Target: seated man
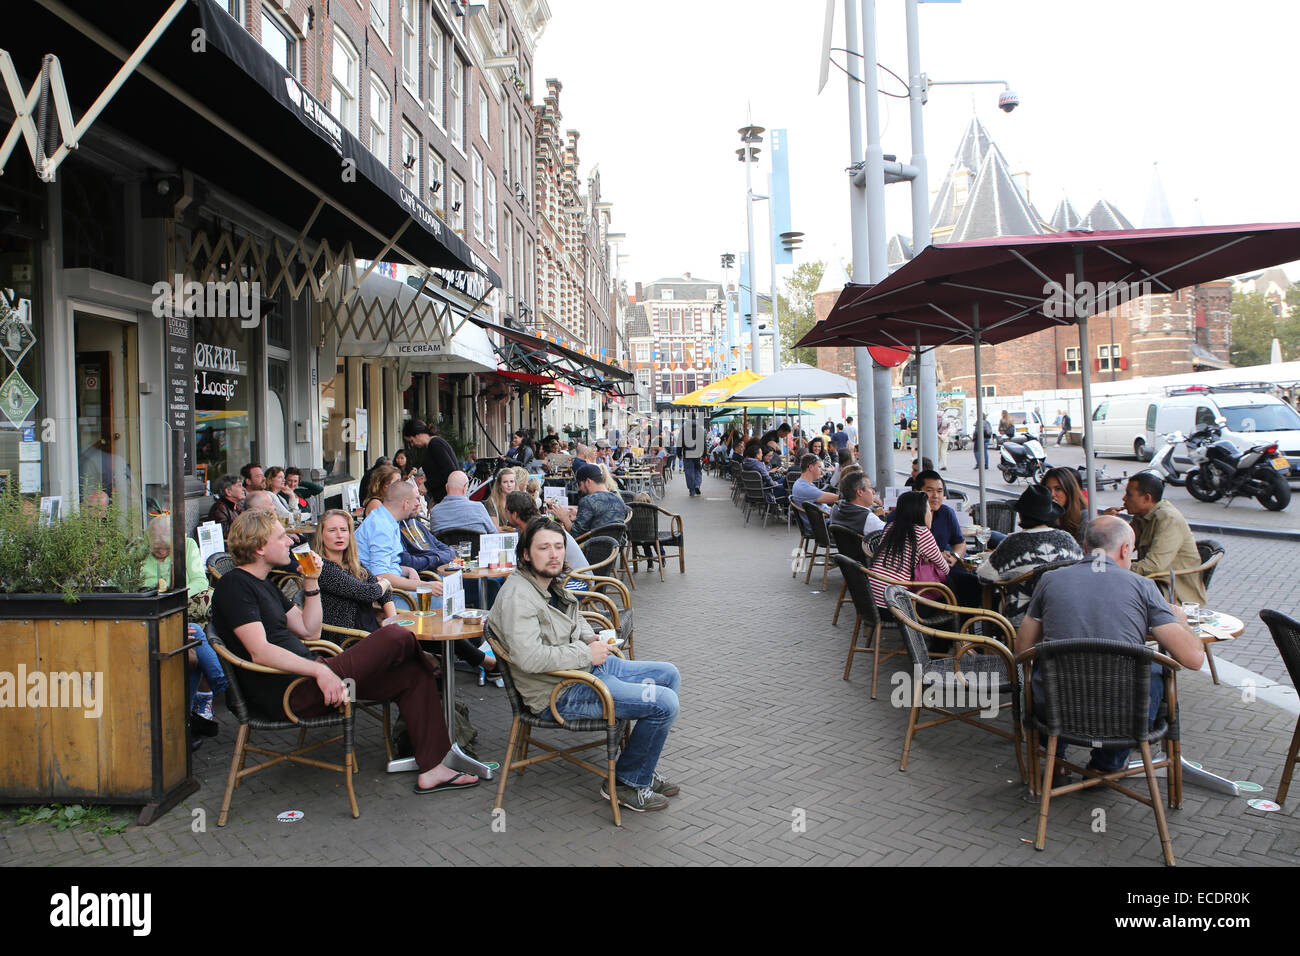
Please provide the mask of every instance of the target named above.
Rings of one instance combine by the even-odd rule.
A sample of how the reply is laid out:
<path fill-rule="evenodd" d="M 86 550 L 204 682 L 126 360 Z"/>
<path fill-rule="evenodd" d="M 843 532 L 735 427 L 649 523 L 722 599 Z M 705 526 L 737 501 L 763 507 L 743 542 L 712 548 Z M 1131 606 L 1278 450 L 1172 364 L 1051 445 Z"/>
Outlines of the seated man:
<path fill-rule="evenodd" d="M 242 509 L 247 492 L 241 480 L 233 475 L 226 475 L 216 481 L 214 491 L 216 499 L 207 516 L 207 521 L 220 523 L 224 538 L 228 538 L 234 520 Z"/>
<path fill-rule="evenodd" d="M 558 505 L 553 498 L 549 503 L 553 515 L 575 537 L 604 526 L 623 523 L 630 509 L 617 492 L 607 490 L 604 481 L 604 474 L 598 466 L 593 464 L 583 464 L 576 469 L 575 476 L 578 488 L 584 495 L 577 508 L 576 517 L 572 517 L 570 508 Z"/>
<path fill-rule="evenodd" d="M 752 442 L 745 446 L 742 470 L 758 472 L 761 478 L 767 500 L 773 503 L 782 503 L 788 499 L 788 491 L 784 483 L 776 480 L 772 477 L 761 459 L 763 452 L 762 446 L 757 442 Z"/>
<path fill-rule="evenodd" d="M 506 496 L 505 506 L 507 523 L 515 530 L 522 533 L 530 521 L 540 516 L 535 500 L 527 492 L 515 491 Z M 578 569 L 588 566 L 588 562 L 581 548 L 571 534 L 565 531 L 565 562 L 572 569 Z M 575 582 L 583 587 L 573 589 L 585 589 L 585 582 Z"/>
<path fill-rule="evenodd" d="M 823 475 L 823 464 L 820 457 L 811 453 L 805 453 L 800 460 L 801 474 L 790 490 L 790 498 L 802 508 L 818 507 L 824 513 L 829 516 L 831 510 L 829 506 L 840 501 L 838 493 L 824 491 L 815 484 Z"/>
<path fill-rule="evenodd" d="M 446 482 L 446 496 L 430 510 L 429 523 L 434 534 L 451 529 L 464 529 L 480 531 L 485 534 L 495 534 L 500 531 L 482 502 L 472 501 L 467 497 L 468 477 L 464 471 L 453 471 Z"/>
<path fill-rule="evenodd" d="M 396 699 L 414 748 L 419 771 L 414 790 L 419 793 L 474 787 L 479 778 L 456 771 L 442 763 L 452 748 L 442 704 L 437 663 L 421 649 L 413 633 L 396 625 L 384 626 L 336 657 L 316 658 L 303 642 L 321 637 L 322 614 L 318 573 L 305 575 L 304 608 L 295 607 L 267 577 L 270 570 L 289 561 L 289 537 L 273 514 L 259 509 L 240 516 L 233 524 L 228 546 L 237 568 L 216 582 L 211 609 L 212 632 L 227 642 L 231 652 L 251 662 L 287 671 L 289 675 L 271 675 L 239 670 L 240 691 L 260 714 L 274 718 L 282 713 L 284 692 L 297 674 L 315 680 L 300 684 L 289 694 L 288 707 L 299 717 L 317 717 L 342 704 L 349 692 L 344 680 L 353 680 L 356 697 L 378 700 Z"/>
<path fill-rule="evenodd" d="M 399 523 L 415 513 L 417 506 L 415 489 L 405 481 L 394 481 L 385 492 L 382 505 L 371 512 L 356 530 L 354 538 L 359 560 L 374 576 L 387 580 L 395 587 L 408 590 L 424 584 L 432 584 L 435 596 L 442 594 L 440 582 L 423 582 L 414 570 L 401 564 L 402 538 Z"/>
<path fill-rule="evenodd" d="M 919 474 L 923 471 L 934 471 L 934 465 L 927 456 L 926 458 L 917 458 L 913 460 L 909 478 L 904 482 L 904 486 L 919 491 L 923 490 L 916 482 Z"/>
<path fill-rule="evenodd" d="M 616 764 L 617 798 L 621 805 L 636 812 L 663 810 L 680 789 L 656 772 L 661 752 L 678 712 L 679 671 L 670 663 L 624 660 L 610 654 L 610 646 L 600 641 L 580 612 L 577 599 L 557 584 L 565 568 L 565 539 L 552 520 L 537 517 L 528 523 L 519 539 L 515 572 L 507 579 L 487 620 L 508 651 L 515 685 L 529 708 L 537 715 L 550 716 L 550 693 L 562 679 L 548 672 L 572 669 L 588 671 L 605 683 L 613 699 L 616 717 L 635 720 L 634 729 Z M 563 718 L 598 719 L 603 715 L 600 700 L 589 687 L 572 685 L 559 695 L 554 708 Z M 610 798 L 604 784 L 601 796 Z"/>
<path fill-rule="evenodd" d="M 1164 482 L 1158 475 L 1143 472 L 1128 478 L 1122 506 L 1133 518 L 1131 523 L 1135 534 L 1137 552 L 1141 559 L 1133 563 L 1132 570 L 1139 575 L 1156 576 L 1162 585 L 1167 583 L 1169 571 L 1195 568 L 1202 563 L 1188 522 L 1173 504 L 1163 500 Z M 1170 596 L 1176 603 L 1190 602 L 1205 605 L 1206 595 L 1201 574 L 1189 574 L 1176 577 L 1176 594 Z M 1104 511 L 1106 515 L 1116 515 L 1119 509 L 1111 508 Z"/>
<path fill-rule="evenodd" d="M 846 476 L 840 487 L 840 498 L 831 511 L 831 524 L 846 527 L 858 535 L 864 536 L 884 528 L 884 522 L 879 515 L 883 510 L 866 475 L 858 470 Z"/>
<path fill-rule="evenodd" d="M 1091 523 L 1084 541 L 1088 554 L 1104 554 L 1104 567 L 1090 560 L 1042 574 L 1017 635 L 1016 652 L 1030 649 L 1037 641 L 1096 638 L 1142 645 L 1150 634 L 1179 664 L 1194 670 L 1201 666 L 1204 656 L 1202 642 L 1186 625 L 1186 618 L 1179 606 L 1167 603 L 1152 581 L 1130 572 L 1135 539 L 1132 530 L 1120 518 L 1103 516 Z M 1088 767 L 1103 772 L 1117 771 L 1126 765 L 1129 751 L 1094 749 Z M 1154 719 L 1163 695 L 1163 683 L 1153 669 L 1150 694 L 1150 716 Z M 1041 677 L 1035 669 L 1033 694 L 1041 700 Z M 1062 744 L 1058 756 L 1065 752 Z"/>

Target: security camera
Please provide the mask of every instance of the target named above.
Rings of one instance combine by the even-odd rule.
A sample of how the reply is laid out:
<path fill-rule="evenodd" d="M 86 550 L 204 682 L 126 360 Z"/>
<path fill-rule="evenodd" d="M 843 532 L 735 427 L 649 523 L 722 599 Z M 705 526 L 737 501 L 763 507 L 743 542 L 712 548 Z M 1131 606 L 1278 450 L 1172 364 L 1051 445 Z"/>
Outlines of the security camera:
<path fill-rule="evenodd" d="M 998 101 L 998 108 L 1007 113 L 1011 113 L 1019 104 L 1019 97 L 1012 91 L 1008 89 L 1000 94 Z"/>

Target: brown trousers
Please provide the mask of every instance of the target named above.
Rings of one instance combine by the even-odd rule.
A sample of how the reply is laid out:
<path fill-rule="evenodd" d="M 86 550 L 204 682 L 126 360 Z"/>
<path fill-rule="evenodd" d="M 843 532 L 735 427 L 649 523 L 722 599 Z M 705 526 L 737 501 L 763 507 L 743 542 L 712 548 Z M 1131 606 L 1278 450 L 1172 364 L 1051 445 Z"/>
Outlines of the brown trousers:
<path fill-rule="evenodd" d="M 324 658 L 324 663 L 343 680 L 353 680 L 357 699 L 396 701 L 412 741 L 419 770 L 425 772 L 437 766 L 450 750 L 450 740 L 441 698 L 441 671 L 435 659 L 423 651 L 413 632 L 394 624 L 378 629 L 336 657 Z M 301 716 L 320 716 L 328 711 L 318 685 L 314 682 L 306 682 L 297 686 L 290 696 L 290 707 Z"/>

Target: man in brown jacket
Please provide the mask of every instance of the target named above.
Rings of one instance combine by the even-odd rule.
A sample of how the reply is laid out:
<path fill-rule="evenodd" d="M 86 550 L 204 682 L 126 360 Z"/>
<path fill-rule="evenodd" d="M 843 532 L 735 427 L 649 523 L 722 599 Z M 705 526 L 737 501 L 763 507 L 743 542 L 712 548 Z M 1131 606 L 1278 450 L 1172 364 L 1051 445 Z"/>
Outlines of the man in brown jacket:
<path fill-rule="evenodd" d="M 1131 565 L 1132 572 L 1155 578 L 1162 585 L 1167 583 L 1169 572 L 1195 568 L 1202 563 L 1189 525 L 1180 512 L 1170 503 L 1162 500 L 1164 483 L 1160 477 L 1146 472 L 1129 477 L 1123 500 L 1123 509 L 1133 516 L 1131 524 L 1136 537 L 1136 547 L 1140 558 Z M 1169 599 L 1175 603 L 1192 602 L 1205 605 L 1206 595 L 1201 574 L 1187 574 L 1176 577 L 1176 593 Z M 1107 509 L 1107 514 L 1117 513 L 1118 509 Z"/>

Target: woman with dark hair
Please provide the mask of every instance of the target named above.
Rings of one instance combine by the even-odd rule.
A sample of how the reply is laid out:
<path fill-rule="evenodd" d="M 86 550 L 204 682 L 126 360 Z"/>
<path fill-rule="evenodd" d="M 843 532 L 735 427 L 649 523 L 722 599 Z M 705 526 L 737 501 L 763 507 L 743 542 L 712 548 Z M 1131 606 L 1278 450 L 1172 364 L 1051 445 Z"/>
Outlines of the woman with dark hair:
<path fill-rule="evenodd" d="M 365 490 L 365 498 L 363 502 L 364 515 L 368 515 L 383 504 L 385 494 L 390 486 L 401 479 L 400 471 L 391 465 L 379 465 L 371 473 L 369 484 Z"/>
<path fill-rule="evenodd" d="M 823 436 L 819 435 L 810 439 L 808 453 L 817 455 L 821 459 L 823 468 L 828 474 L 834 467 L 834 462 L 826 448 L 826 442 Z"/>
<path fill-rule="evenodd" d="M 392 457 L 391 464 L 399 470 L 404 480 L 407 477 L 411 469 L 405 449 L 399 449 Z"/>
<path fill-rule="evenodd" d="M 872 558 L 871 568 L 903 581 L 946 581 L 948 574 L 949 566 L 938 543 L 929 529 L 932 514 L 927 497 L 923 492 L 907 492 L 899 496 L 895 511 Z M 884 607 L 886 582 L 872 578 L 873 595 L 878 607 Z"/>
<path fill-rule="evenodd" d="M 533 437 L 528 433 L 521 430 L 515 432 L 514 437 L 518 439 L 518 444 L 509 449 L 504 456 L 513 463 L 526 468 L 535 460 L 536 456 Z"/>
<path fill-rule="evenodd" d="M 1064 467 L 1050 469 L 1044 476 L 1043 485 L 1051 494 L 1053 500 L 1063 511 L 1056 525 L 1071 534 L 1082 547 L 1090 521 L 1085 495 L 1079 484 L 1075 470 Z"/>
<path fill-rule="evenodd" d="M 374 471 L 382 466 L 389 466 L 393 463 L 390 457 L 381 455 L 377 458 L 372 466 L 364 471 L 359 482 L 359 491 L 362 497 L 363 504 L 368 495 L 367 493 L 370 485 L 370 481 Z"/>
<path fill-rule="evenodd" d="M 1011 581 L 1045 565 L 1066 561 L 1077 561 L 1083 558 L 1082 548 L 1069 532 L 1059 526 L 1063 508 L 1054 502 L 1051 492 L 1044 486 L 1035 485 L 1025 489 L 1016 505 L 1021 530 L 1007 536 L 978 569 L 979 580 L 989 584 Z M 1006 590 L 1002 613 L 1017 627 L 1023 619 L 1031 597 L 1030 582 L 1023 582 Z"/>

